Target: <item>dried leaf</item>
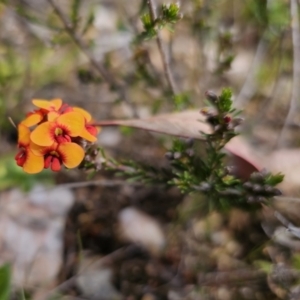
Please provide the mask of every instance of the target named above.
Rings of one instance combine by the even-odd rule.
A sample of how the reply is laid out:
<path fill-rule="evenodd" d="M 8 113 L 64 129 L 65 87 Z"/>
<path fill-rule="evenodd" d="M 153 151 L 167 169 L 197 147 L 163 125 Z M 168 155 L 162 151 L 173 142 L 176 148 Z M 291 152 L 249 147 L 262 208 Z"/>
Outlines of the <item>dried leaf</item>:
<path fill-rule="evenodd" d="M 96 122 L 98 126 L 126 126 L 155 132 L 167 134 L 169 135 L 183 137 L 199 139 L 203 139 L 201 132 L 209 133 L 211 131 L 209 125 L 205 121 L 205 117 L 201 115 L 198 111 L 192 110 L 182 112 L 170 114 L 164 114 L 142 119 L 118 120 L 112 120 Z"/>
<path fill-rule="evenodd" d="M 205 121 L 205 117 L 195 110 L 189 110 L 178 113 L 164 114 L 142 119 L 118 120 L 112 120 L 97 122 L 97 125 L 102 126 L 126 126 L 154 132 L 166 134 L 174 136 L 198 139 L 203 139 L 201 132 L 207 133 L 211 132 L 211 127 Z M 255 155 L 253 150 L 247 142 L 246 140 L 239 136 L 233 138 L 224 148 L 234 155 L 232 162 L 235 167 L 235 174 L 243 179 L 247 179 L 251 173 L 260 169 L 261 163 L 261 159 Z"/>

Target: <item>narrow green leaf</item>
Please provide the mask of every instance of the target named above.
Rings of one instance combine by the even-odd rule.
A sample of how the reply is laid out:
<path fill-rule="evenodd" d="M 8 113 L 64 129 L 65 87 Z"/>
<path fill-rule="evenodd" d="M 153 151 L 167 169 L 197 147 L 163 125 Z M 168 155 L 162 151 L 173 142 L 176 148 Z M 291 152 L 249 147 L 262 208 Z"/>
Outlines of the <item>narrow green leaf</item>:
<path fill-rule="evenodd" d="M 7 263 L 0 268 L 0 300 L 9 300 L 10 296 L 10 292 L 11 276 L 11 272 L 10 267 Z"/>

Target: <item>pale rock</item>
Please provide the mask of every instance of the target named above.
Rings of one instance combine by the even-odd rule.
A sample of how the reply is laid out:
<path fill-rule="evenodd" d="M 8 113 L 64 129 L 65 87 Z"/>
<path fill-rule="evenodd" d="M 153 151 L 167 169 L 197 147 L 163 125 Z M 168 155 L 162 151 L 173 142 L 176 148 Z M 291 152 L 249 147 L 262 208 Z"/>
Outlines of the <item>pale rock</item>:
<path fill-rule="evenodd" d="M 163 249 L 166 243 L 165 239 L 165 235 L 159 223 L 155 219 L 148 215 L 132 207 L 129 207 L 124 209 L 120 212 L 118 217 L 119 221 L 120 234 L 122 239 L 136 244 L 141 246 L 146 249 L 153 254 L 159 254 Z"/>
<path fill-rule="evenodd" d="M 210 237 L 212 242 L 216 245 L 221 246 L 225 245 L 226 244 L 231 241 L 232 238 L 229 232 L 225 230 L 220 231 L 214 232 L 213 232 Z"/>
<path fill-rule="evenodd" d="M 246 264 L 239 260 L 235 259 L 230 256 L 221 248 L 216 248 L 212 250 L 212 258 L 216 259 L 217 263 L 217 269 L 220 271 L 225 271 L 234 270 L 247 267 L 246 266 Z"/>
<path fill-rule="evenodd" d="M 242 247 L 239 243 L 234 240 L 231 240 L 226 243 L 225 248 L 228 254 L 233 256 L 234 257 L 238 257 L 242 252 Z"/>
<path fill-rule="evenodd" d="M 29 202 L 38 207 L 42 207 L 46 210 L 50 212 L 54 215 L 59 215 L 64 216 L 72 205 L 74 201 L 74 196 L 71 190 L 67 189 L 63 187 L 46 188 L 40 185 L 38 185 L 33 188 L 29 194 Z"/>
<path fill-rule="evenodd" d="M 41 287 L 50 286 L 54 284 L 62 262 L 63 240 L 62 234 L 65 226 L 65 217 L 67 213 L 74 201 L 74 197 L 70 190 L 63 188 L 45 188 L 40 186 L 33 189 L 32 193 L 26 194 L 17 189 L 12 190 L 1 194 L 0 201 L 0 265 L 8 262 L 12 265 L 13 275 L 13 284 L 17 287 Z"/>
<path fill-rule="evenodd" d="M 84 256 L 80 264 L 78 273 L 76 279 L 77 284 L 80 289 L 85 297 L 92 300 L 110 300 L 112 299 L 117 300 L 121 299 L 121 296 L 112 283 L 112 279 L 113 273 L 110 267 L 104 265 L 102 259 L 98 257 L 86 257 Z"/>
<path fill-rule="evenodd" d="M 232 294 L 228 288 L 226 287 L 220 287 L 219 289 L 218 287 L 217 294 L 217 299 L 220 300 L 231 300 L 232 298 Z"/>

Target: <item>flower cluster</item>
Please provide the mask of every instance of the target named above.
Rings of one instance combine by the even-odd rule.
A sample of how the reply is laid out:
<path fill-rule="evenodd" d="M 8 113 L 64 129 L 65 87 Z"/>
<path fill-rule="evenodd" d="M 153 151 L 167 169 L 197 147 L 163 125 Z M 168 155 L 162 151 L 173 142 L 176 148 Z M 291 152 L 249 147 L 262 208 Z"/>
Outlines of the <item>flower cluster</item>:
<path fill-rule="evenodd" d="M 77 107 L 72 107 L 67 104 L 63 104 L 62 99 L 45 100 L 35 99 L 31 102 L 38 108 L 27 114 L 26 118 L 18 126 L 18 146 L 19 150 L 15 158 L 17 165 L 23 168 L 25 172 L 32 174 L 41 172 L 45 168 L 51 168 L 52 171 L 59 171 L 62 165 L 68 168 L 75 168 L 84 160 L 85 152 L 81 145 L 83 140 L 92 143 L 97 140 L 98 129 L 92 123 L 92 116 L 86 111 Z"/>

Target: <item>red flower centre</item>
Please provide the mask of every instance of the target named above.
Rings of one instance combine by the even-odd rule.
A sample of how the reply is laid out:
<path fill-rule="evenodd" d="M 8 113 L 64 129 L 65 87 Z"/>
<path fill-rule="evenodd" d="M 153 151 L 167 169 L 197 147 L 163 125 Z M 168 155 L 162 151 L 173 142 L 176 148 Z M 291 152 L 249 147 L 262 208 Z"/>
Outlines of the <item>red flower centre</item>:
<path fill-rule="evenodd" d="M 21 147 L 18 153 L 16 154 L 15 159 L 18 166 L 23 167 L 24 164 L 26 160 L 27 156 L 27 152 L 25 148 Z"/>
<path fill-rule="evenodd" d="M 64 129 L 60 127 L 56 127 L 54 131 L 54 138 L 56 141 L 58 143 L 71 142 L 71 137 L 66 133 Z"/>
<path fill-rule="evenodd" d="M 50 167 L 52 171 L 56 172 L 60 171 L 62 163 L 62 161 L 59 155 L 56 151 L 51 151 L 50 153 L 46 154 L 44 162 L 44 168 L 47 169 Z"/>

